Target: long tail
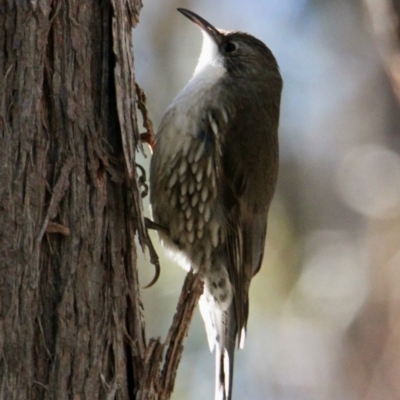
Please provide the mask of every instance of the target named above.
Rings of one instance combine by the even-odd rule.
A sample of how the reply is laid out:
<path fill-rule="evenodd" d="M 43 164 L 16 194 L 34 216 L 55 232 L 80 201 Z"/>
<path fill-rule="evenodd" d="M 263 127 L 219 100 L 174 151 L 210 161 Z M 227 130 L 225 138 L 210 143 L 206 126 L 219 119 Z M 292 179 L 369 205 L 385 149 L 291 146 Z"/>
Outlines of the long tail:
<path fill-rule="evenodd" d="M 213 306 L 212 302 L 207 301 L 207 294 L 205 293 L 201 298 L 199 304 L 203 319 L 205 323 L 208 340 L 211 352 L 215 347 L 216 355 L 216 373 L 215 396 L 215 400 L 232 400 L 232 389 L 234 365 L 234 354 L 236 345 L 237 327 L 235 312 L 233 304 L 229 307 L 227 311 L 222 311 Z"/>

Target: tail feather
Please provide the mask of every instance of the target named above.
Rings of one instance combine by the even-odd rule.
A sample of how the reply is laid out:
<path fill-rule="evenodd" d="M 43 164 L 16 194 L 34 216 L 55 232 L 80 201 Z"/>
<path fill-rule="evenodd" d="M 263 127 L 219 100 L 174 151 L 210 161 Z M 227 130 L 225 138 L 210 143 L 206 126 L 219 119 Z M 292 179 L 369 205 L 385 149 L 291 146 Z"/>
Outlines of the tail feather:
<path fill-rule="evenodd" d="M 234 306 L 233 304 L 224 312 L 214 305 L 211 296 L 209 296 L 205 287 L 205 292 L 200 299 L 199 303 L 200 309 L 205 325 L 210 351 L 216 350 L 216 373 L 215 400 L 231 400 L 232 392 L 233 373 L 234 363 L 234 354 L 236 345 L 237 331 L 237 326 Z"/>
<path fill-rule="evenodd" d="M 225 315 L 226 321 L 224 337 L 221 344 L 217 342 L 216 349 L 216 375 L 215 396 L 215 400 L 231 400 L 232 394 L 233 375 L 234 367 L 234 360 L 237 332 L 237 328 L 234 316 L 234 308 L 231 306 L 228 311 L 223 312 Z"/>

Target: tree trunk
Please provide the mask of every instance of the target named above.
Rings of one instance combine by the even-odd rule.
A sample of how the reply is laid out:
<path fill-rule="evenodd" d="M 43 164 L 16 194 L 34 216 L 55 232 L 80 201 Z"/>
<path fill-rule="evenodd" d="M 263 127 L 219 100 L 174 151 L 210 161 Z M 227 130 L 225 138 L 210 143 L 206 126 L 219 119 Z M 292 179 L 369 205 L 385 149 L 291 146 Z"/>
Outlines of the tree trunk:
<path fill-rule="evenodd" d="M 135 156 L 139 141 L 135 107 L 135 94 L 131 29 L 136 24 L 141 0 L 10 0 L 0 0 L 0 399 L 133 399 L 145 384 L 142 380 L 146 347 L 137 280 L 135 234 L 143 246 L 146 239 L 139 186 L 137 182 Z"/>
<path fill-rule="evenodd" d="M 141 191 L 135 161 L 135 153 L 140 145 L 135 106 L 142 112 L 146 128 L 151 128 L 144 105 L 145 95 L 135 86 L 131 31 L 137 22 L 141 0 L 0 0 L 0 399 L 74 399 L 113 399 L 162 400 L 170 397 L 189 324 L 203 285 L 198 277 L 188 273 L 170 330 L 164 344 L 154 338 L 146 343 L 136 264 L 135 235 L 141 246 L 150 245 L 142 214 Z M 151 259 L 158 261 L 154 252 Z"/>

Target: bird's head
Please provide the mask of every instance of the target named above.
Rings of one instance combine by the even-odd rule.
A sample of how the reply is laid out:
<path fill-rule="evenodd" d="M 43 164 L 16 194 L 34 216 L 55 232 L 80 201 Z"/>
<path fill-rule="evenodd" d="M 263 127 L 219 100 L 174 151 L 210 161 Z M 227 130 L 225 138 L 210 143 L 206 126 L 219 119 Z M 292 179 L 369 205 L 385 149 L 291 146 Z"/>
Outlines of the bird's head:
<path fill-rule="evenodd" d="M 195 74 L 209 65 L 222 66 L 230 75 L 249 79 L 253 78 L 257 79 L 268 74 L 279 74 L 279 68 L 276 60 L 270 49 L 260 40 L 244 32 L 232 31 L 226 31 L 216 28 L 207 21 L 193 12 L 182 8 L 178 8 L 179 11 L 197 25 L 199 26 L 203 33 L 203 46 Z"/>

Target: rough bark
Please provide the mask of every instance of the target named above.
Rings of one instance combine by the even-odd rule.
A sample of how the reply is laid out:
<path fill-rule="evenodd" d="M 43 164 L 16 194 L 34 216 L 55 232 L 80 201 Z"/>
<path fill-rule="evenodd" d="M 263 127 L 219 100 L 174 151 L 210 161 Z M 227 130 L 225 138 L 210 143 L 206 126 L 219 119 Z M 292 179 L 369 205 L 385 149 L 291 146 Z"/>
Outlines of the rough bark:
<path fill-rule="evenodd" d="M 14 0 L 0 0 L 0 399 L 167 399 L 172 391 L 174 375 L 164 385 L 162 368 L 166 369 L 181 356 L 182 344 L 201 286 L 198 279 L 190 274 L 181 298 L 190 297 L 177 314 L 184 316 L 173 324 L 178 330 L 164 345 L 155 339 L 146 344 L 139 292 L 134 237 L 144 246 L 146 237 L 135 158 L 139 142 L 135 105 L 135 89 L 131 29 L 137 23 L 141 0 Z M 172 348 L 176 340 L 180 351 L 162 367 L 164 346 Z"/>

